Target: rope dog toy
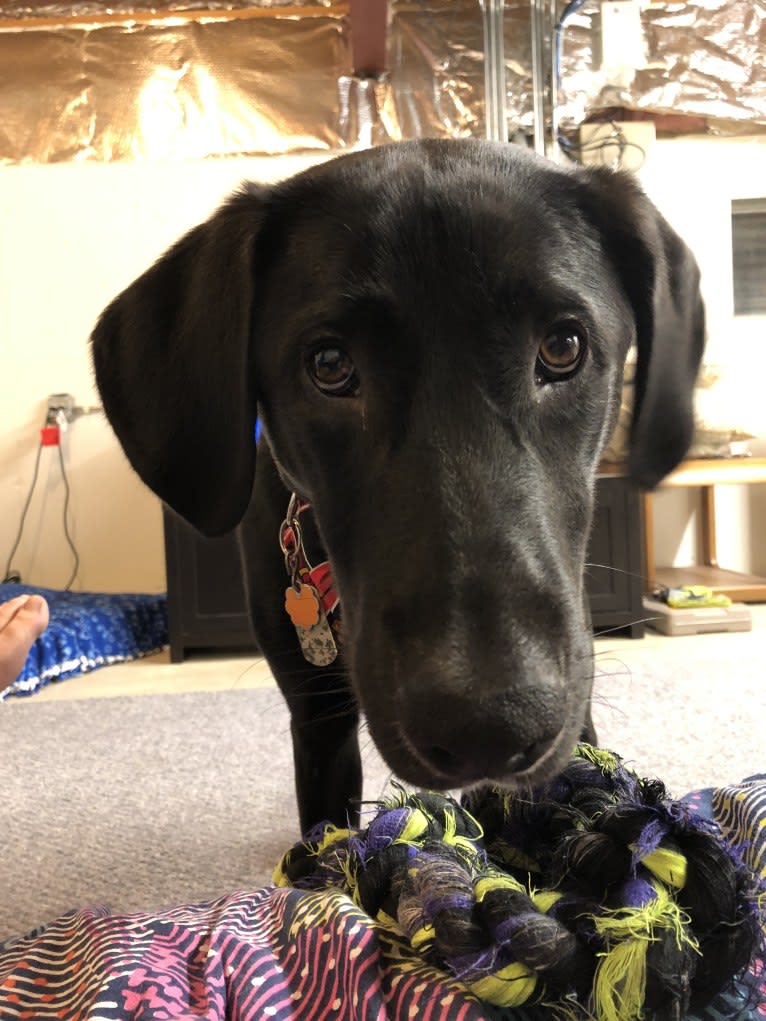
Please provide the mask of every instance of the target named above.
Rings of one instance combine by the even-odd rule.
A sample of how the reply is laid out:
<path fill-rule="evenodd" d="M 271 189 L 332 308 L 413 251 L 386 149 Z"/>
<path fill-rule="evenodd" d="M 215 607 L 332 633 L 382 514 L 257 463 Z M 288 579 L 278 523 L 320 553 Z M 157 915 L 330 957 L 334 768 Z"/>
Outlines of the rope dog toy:
<path fill-rule="evenodd" d="M 306 889 L 340 888 L 378 922 L 401 932 L 425 960 L 463 982 L 476 997 L 498 1007 L 559 1006 L 570 1016 L 586 1012 L 598 1021 L 639 1021 L 643 1018 L 678 1018 L 707 1004 L 760 955 L 766 934 L 764 885 L 726 842 L 716 823 L 695 815 L 686 804 L 669 799 L 661 781 L 640 779 L 614 754 L 581 743 L 565 770 L 555 780 L 527 794 L 491 786 L 469 792 L 460 804 L 447 795 L 403 790 L 382 805 L 366 829 L 340 829 L 325 823 L 285 854 L 275 869 L 274 882 Z"/>

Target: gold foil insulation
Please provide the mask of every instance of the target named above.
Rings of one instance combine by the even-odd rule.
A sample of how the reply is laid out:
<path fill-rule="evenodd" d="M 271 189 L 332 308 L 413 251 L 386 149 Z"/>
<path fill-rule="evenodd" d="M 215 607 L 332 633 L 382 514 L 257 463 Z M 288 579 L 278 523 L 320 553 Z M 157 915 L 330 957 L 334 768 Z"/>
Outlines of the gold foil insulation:
<path fill-rule="evenodd" d="M 341 150 L 410 136 L 484 136 L 483 28 L 479 0 L 392 0 L 389 35 L 389 72 L 376 79 L 358 79 L 352 73 L 347 3 L 334 0 L 312 4 L 259 2 L 232 10 L 224 4 L 171 1 L 141 8 L 141 0 L 119 0 L 109 6 L 90 0 L 74 4 L 10 0 L 0 5 L 0 158 L 3 162 L 150 159 Z M 641 15 L 646 59 L 627 85 L 614 86 L 601 69 L 599 38 L 600 3 L 590 0 L 565 22 L 557 116 L 566 130 L 602 108 L 617 106 L 650 114 L 687 114 L 706 119 L 708 130 L 724 132 L 766 129 L 766 0 L 703 0 L 645 4 Z M 507 0 L 504 27 L 509 135 L 532 132 L 532 91 L 529 2 Z"/>
<path fill-rule="evenodd" d="M 168 17 L 154 21 L 113 22 L 25 28 L 0 32 L 0 158 L 9 161 L 29 161 L 149 159 L 336 149 L 346 144 L 339 134 L 339 81 L 349 69 L 342 14 L 317 8 L 298 17 L 280 12 L 272 16 L 238 17 L 207 15 L 202 20 Z"/>

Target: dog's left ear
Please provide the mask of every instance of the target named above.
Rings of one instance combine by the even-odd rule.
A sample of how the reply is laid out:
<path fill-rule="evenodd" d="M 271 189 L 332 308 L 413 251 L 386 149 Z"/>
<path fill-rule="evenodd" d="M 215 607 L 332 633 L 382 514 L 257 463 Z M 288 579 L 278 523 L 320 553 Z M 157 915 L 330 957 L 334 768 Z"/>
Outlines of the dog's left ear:
<path fill-rule="evenodd" d="M 629 467 L 631 476 L 644 488 L 651 489 L 683 459 L 691 443 L 694 429 L 693 392 L 705 340 L 705 314 L 699 286 L 701 276 L 692 252 L 661 215 L 630 174 L 595 168 L 584 171 L 589 198 L 585 203 L 585 212 L 598 228 L 635 314 L 637 359 Z"/>

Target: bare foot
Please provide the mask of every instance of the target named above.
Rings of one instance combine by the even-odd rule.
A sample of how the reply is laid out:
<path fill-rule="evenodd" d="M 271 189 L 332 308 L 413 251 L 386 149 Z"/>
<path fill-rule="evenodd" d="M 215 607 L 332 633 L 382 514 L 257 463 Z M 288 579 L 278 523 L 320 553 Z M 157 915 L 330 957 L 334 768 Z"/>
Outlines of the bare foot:
<path fill-rule="evenodd" d="M 24 594 L 0 604 L 0 691 L 17 679 L 23 667 L 32 644 L 48 625 L 49 615 L 48 604 L 41 595 Z"/>

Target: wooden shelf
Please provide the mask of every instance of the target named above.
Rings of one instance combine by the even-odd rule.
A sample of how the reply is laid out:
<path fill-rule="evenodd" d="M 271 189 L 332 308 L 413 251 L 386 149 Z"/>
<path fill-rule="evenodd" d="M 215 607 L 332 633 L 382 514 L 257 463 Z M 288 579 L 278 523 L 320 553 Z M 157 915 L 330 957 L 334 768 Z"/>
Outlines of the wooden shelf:
<path fill-rule="evenodd" d="M 766 578 L 732 571 L 715 566 L 702 564 L 689 567 L 661 567 L 655 569 L 655 583 L 673 588 L 685 585 L 705 585 L 717 593 L 727 595 L 735 602 L 759 602 L 766 601 Z"/>
<path fill-rule="evenodd" d="M 702 584 L 739 602 L 766 602 L 766 578 L 723 569 L 718 565 L 716 538 L 715 503 L 715 486 L 722 484 L 766 484 L 766 458 L 743 458 L 703 459 L 685 461 L 661 482 L 661 488 L 695 487 L 700 489 L 702 508 L 702 546 L 703 564 L 690 567 L 655 567 L 653 535 L 653 493 L 644 493 L 644 539 L 645 559 L 644 572 L 649 589 L 657 585 L 676 587 L 685 584 Z"/>
<path fill-rule="evenodd" d="M 701 459 L 685 461 L 673 472 L 662 481 L 661 488 L 672 487 L 706 487 L 721 484 L 751 484 L 766 483 L 766 458 L 740 457 L 742 458 L 710 459 Z"/>

